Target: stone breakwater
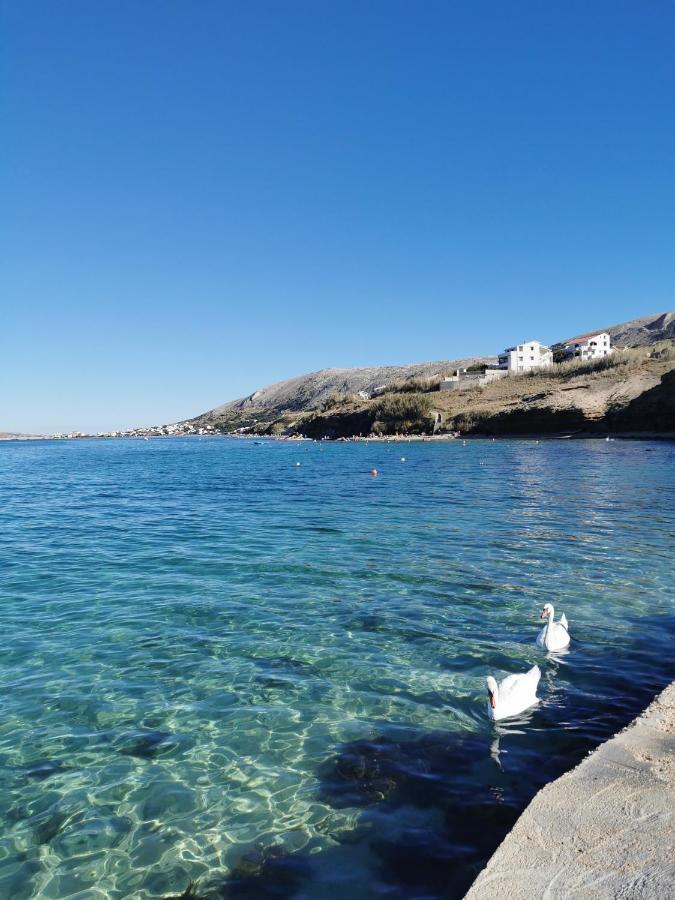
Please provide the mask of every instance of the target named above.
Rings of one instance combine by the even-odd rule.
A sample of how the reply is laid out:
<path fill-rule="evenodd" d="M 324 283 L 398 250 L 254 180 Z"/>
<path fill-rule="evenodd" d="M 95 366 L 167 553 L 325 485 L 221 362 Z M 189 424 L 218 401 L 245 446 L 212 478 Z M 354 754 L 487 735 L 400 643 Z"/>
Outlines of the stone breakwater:
<path fill-rule="evenodd" d="M 466 896 L 466 900 L 520 900 L 576 898 L 630 898 L 634 900 L 662 900 L 675 894 L 675 682 L 671 683 L 633 723 L 595 751 L 577 767 L 543 788 L 534 798 L 490 860 Z"/>

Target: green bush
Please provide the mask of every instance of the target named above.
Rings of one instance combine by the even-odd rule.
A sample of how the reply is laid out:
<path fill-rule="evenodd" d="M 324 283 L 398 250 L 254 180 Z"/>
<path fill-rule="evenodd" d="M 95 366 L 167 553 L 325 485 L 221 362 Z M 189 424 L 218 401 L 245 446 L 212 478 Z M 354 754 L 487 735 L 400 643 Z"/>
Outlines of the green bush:
<path fill-rule="evenodd" d="M 332 392 L 328 397 L 321 402 L 318 406 L 319 412 L 327 412 L 340 409 L 350 404 L 361 402 L 361 398 L 356 394 L 352 393 L 351 394 L 335 392 Z"/>
<path fill-rule="evenodd" d="M 372 406 L 373 423 L 372 430 L 377 433 L 394 433 L 404 431 L 424 431 L 430 427 L 431 399 L 427 394 L 390 394 L 384 395 Z"/>
<path fill-rule="evenodd" d="M 453 430 L 463 433 L 468 433 L 473 430 L 477 423 L 476 417 L 470 412 L 457 414 L 452 421 L 452 426 Z"/>

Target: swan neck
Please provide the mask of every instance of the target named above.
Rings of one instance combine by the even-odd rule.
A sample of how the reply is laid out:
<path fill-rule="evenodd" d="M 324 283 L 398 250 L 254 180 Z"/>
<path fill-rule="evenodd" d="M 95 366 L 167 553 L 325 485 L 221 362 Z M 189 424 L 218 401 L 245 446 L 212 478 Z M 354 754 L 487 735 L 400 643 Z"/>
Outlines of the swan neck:
<path fill-rule="evenodd" d="M 554 617 L 554 609 L 550 608 L 549 610 L 547 623 L 545 627 L 544 640 L 544 644 L 548 649 L 548 641 L 550 636 L 551 636 Z"/>
<path fill-rule="evenodd" d="M 490 688 L 491 696 L 491 702 L 494 701 L 494 706 L 492 707 L 493 711 L 496 711 L 499 701 L 499 686 L 495 679 L 494 684 L 494 689 Z"/>

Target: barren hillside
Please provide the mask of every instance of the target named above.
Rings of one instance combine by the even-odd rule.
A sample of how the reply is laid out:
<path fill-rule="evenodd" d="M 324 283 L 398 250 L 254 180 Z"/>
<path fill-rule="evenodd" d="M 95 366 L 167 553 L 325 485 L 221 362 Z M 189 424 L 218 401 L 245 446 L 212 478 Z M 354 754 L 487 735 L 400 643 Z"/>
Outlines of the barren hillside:
<path fill-rule="evenodd" d="M 639 348 L 617 354 L 609 361 L 596 361 L 602 365 L 567 363 L 530 374 L 509 377 L 485 386 L 458 391 L 430 391 L 413 394 L 389 394 L 368 402 L 345 402 L 329 410 L 306 415 L 297 422 L 297 430 L 312 437 L 339 437 L 360 434 L 452 433 L 493 435 L 638 432 L 675 433 L 675 352 L 673 342 L 662 342 L 653 348 Z"/>
<path fill-rule="evenodd" d="M 398 366 L 355 368 L 333 368 L 295 377 L 263 388 L 244 398 L 228 402 L 189 421 L 202 425 L 215 425 L 225 431 L 243 427 L 269 424 L 287 415 L 292 415 L 318 408 L 335 396 L 355 396 L 361 391 L 370 395 L 399 381 L 408 379 L 440 377 L 455 370 L 459 366 L 468 366 L 478 362 L 495 363 L 497 357 L 471 357 L 467 358 Z"/>
<path fill-rule="evenodd" d="M 323 370 L 269 385 L 244 398 L 231 401 L 189 420 L 196 426 L 212 425 L 222 432 L 279 433 L 296 430 L 314 434 L 339 435 L 368 433 L 382 412 L 382 397 L 417 390 L 427 398 L 416 402 L 420 413 L 416 427 L 426 431 L 432 414 L 435 427 L 469 432 L 484 429 L 496 433 L 606 428 L 612 423 L 643 420 L 639 430 L 645 430 L 648 420 L 636 410 L 648 402 L 638 400 L 645 392 L 656 391 L 650 402 L 658 419 L 670 382 L 660 383 L 672 366 L 668 359 L 649 360 L 646 353 L 658 343 L 675 339 L 675 313 L 669 312 L 644 317 L 596 331 L 608 330 L 616 346 L 646 349 L 639 361 L 626 355 L 620 364 L 603 371 L 570 372 L 557 367 L 546 374 L 509 379 L 475 391 L 451 393 L 435 391 L 439 378 L 459 367 L 481 362 L 494 363 L 495 357 L 472 357 L 399 366 Z M 659 430 L 675 430 L 670 419 Z M 389 401 L 390 409 L 404 401 Z"/>

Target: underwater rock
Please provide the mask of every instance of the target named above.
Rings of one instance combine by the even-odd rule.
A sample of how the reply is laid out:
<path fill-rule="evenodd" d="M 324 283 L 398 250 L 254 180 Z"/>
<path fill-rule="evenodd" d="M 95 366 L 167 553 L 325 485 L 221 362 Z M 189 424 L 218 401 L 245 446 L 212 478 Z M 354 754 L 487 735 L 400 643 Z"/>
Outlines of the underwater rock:
<path fill-rule="evenodd" d="M 175 734 L 161 731 L 138 731 L 123 735 L 116 744 L 116 749 L 123 754 L 144 759 L 153 759 L 158 756 L 169 752 L 179 746 Z"/>
<path fill-rule="evenodd" d="M 195 882 L 191 881 L 183 892 L 178 895 L 167 896 L 162 900 L 205 900 L 204 895 L 197 893 Z"/>
<path fill-rule="evenodd" d="M 344 745 L 338 755 L 323 766 L 320 772 L 322 798 L 336 808 L 358 805 L 367 806 L 384 801 L 390 804 L 401 805 L 408 803 L 421 807 L 439 805 L 444 799 L 449 799 L 466 785 L 469 799 L 472 791 L 466 777 L 477 760 L 484 760 L 489 754 L 489 744 L 486 738 L 452 733 L 435 732 L 416 740 L 396 742 L 384 737 L 369 741 L 361 740 Z"/>
<path fill-rule="evenodd" d="M 58 812 L 44 818 L 38 823 L 33 826 L 33 831 L 35 838 L 37 844 L 44 845 L 49 844 L 60 832 L 63 826 L 68 820 L 69 816 L 63 813 Z"/>
<path fill-rule="evenodd" d="M 380 631 L 385 629 L 387 625 L 387 620 L 385 616 L 375 613 L 363 614 L 357 616 L 347 624 L 347 628 L 352 631 L 356 630 L 375 631 Z"/>
<path fill-rule="evenodd" d="M 254 848 L 244 855 L 226 879 L 205 887 L 206 896 L 219 900 L 284 900 L 289 900 L 296 896 L 301 885 L 309 876 L 311 869 L 307 856 L 303 853 L 288 853 L 281 845 L 264 848 Z"/>

